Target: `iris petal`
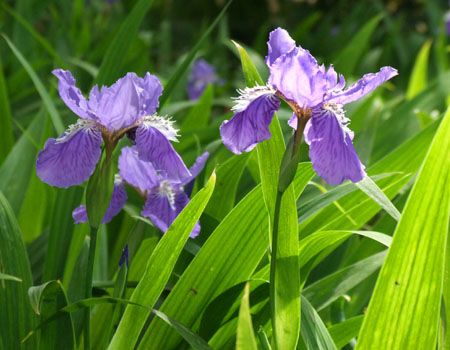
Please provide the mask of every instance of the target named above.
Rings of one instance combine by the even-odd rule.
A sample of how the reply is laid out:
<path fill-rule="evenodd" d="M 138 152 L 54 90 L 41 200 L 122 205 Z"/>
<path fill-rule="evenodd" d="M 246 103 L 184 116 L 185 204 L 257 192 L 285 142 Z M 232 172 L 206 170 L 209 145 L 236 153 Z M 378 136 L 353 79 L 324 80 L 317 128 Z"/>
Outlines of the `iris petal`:
<path fill-rule="evenodd" d="M 127 200 L 127 196 L 125 188 L 122 182 L 117 182 L 114 186 L 113 192 L 109 206 L 102 221 L 103 224 L 109 223 L 121 210 L 125 204 Z M 88 218 L 86 209 L 85 205 L 81 205 L 72 211 L 72 216 L 76 224 L 87 222 Z"/>
<path fill-rule="evenodd" d="M 94 119 L 88 112 L 88 104 L 85 98 L 77 87 L 75 78 L 73 76 L 70 71 L 60 69 L 56 69 L 52 72 L 58 79 L 58 91 L 61 98 L 64 102 L 75 114 L 84 119 Z"/>
<path fill-rule="evenodd" d="M 91 176 L 100 157 L 102 140 L 100 131 L 92 127 L 83 126 L 82 123 L 77 123 L 73 128 L 68 130 L 63 136 L 57 139 L 51 138 L 47 140 L 43 150 L 39 152 L 36 164 L 36 169 L 38 177 L 43 181 L 53 186 L 65 188 L 83 183 Z"/>
<path fill-rule="evenodd" d="M 136 130 L 135 142 L 140 158 L 144 161 L 151 162 L 156 170 L 168 179 L 179 182 L 186 178 L 192 176 L 183 161 L 164 134 L 157 129 L 153 127 L 142 124 Z"/>
<path fill-rule="evenodd" d="M 129 184 L 137 188 L 142 192 L 149 190 L 158 184 L 158 176 L 156 171 L 152 164 L 153 163 L 143 161 L 139 158 L 137 149 L 134 145 L 133 147 L 124 147 L 121 152 L 118 163 L 119 171 L 120 176 Z"/>
<path fill-rule="evenodd" d="M 267 42 L 268 48 L 268 54 L 266 57 L 266 62 L 269 66 L 274 63 L 277 58 L 287 53 L 291 50 L 296 46 L 295 41 L 292 39 L 287 31 L 281 28 L 274 29 L 269 35 L 269 41 Z"/>
<path fill-rule="evenodd" d="M 306 142 L 310 148 L 309 153 L 314 169 L 318 175 L 327 181 L 330 185 L 337 185 L 348 179 L 356 183 L 365 177 L 365 169 L 358 157 L 352 143 L 353 133 L 339 119 L 344 116 L 327 109 L 318 109 L 313 111 L 313 115 L 307 124 L 304 133 Z"/>
<path fill-rule="evenodd" d="M 346 104 L 352 102 L 361 98 L 372 91 L 380 85 L 398 74 L 397 70 L 391 67 L 382 67 L 379 72 L 366 74 L 359 80 L 355 84 L 351 85 L 348 89 L 336 92 L 331 92 L 326 100 L 333 103 L 340 104 Z"/>
<path fill-rule="evenodd" d="M 249 152 L 259 143 L 271 137 L 269 126 L 275 112 L 279 108 L 280 102 L 273 94 L 266 94 L 258 97 L 249 103 L 244 110 L 239 111 L 233 116 L 231 120 L 227 120 L 222 123 L 220 130 L 222 140 L 226 147 L 235 154 L 239 154 L 243 152 Z"/>
<path fill-rule="evenodd" d="M 287 100 L 294 101 L 300 108 L 310 108 L 315 106 L 322 102 L 327 89 L 327 80 L 324 71 L 320 67 L 315 59 L 309 52 L 300 47 L 296 47 L 289 52 L 278 59 L 269 67 L 270 71 L 269 84 L 282 93 Z"/>

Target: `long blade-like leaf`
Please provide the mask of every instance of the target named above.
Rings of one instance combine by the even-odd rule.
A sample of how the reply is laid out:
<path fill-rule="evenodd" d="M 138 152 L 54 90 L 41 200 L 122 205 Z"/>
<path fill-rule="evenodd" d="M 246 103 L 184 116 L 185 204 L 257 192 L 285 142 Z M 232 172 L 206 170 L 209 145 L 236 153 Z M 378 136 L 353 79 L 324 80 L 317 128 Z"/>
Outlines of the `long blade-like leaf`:
<path fill-rule="evenodd" d="M 437 339 L 438 325 L 444 274 L 445 250 L 448 230 L 450 209 L 450 110 L 449 108 L 435 136 L 416 182 L 409 197 L 401 219 L 396 229 L 391 247 L 378 279 L 360 334 L 357 346 L 360 349 L 382 349 L 435 348 Z"/>

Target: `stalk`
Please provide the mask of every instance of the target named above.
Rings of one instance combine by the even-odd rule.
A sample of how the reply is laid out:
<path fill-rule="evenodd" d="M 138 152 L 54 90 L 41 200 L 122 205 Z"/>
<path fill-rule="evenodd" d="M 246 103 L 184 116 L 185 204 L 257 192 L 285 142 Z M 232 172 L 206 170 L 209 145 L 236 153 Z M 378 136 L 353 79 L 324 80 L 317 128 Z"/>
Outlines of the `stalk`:
<path fill-rule="evenodd" d="M 88 261 L 87 266 L 85 286 L 85 291 L 84 295 L 85 299 L 92 298 L 92 288 L 93 272 L 95 256 L 97 237 L 98 233 L 98 229 L 91 227 L 90 230 L 90 239 Z M 86 306 L 84 310 L 84 350 L 90 350 L 90 306 Z"/>

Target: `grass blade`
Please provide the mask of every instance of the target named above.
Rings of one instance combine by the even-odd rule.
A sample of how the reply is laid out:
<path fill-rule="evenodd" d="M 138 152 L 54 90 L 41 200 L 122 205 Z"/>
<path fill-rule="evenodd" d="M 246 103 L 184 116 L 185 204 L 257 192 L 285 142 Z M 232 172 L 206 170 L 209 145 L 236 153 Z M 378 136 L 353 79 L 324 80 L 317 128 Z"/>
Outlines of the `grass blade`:
<path fill-rule="evenodd" d="M 13 119 L 10 107 L 7 88 L 4 75 L 2 62 L 0 57 L 0 126 L 1 124 L 0 133 L 0 165 L 14 146 Z"/>
<path fill-rule="evenodd" d="M 146 311 L 131 305 L 127 307 L 116 332 L 110 344 L 109 349 L 121 349 L 135 346 L 141 331 L 144 326 L 151 309 L 154 305 L 168 280 L 179 255 L 181 252 L 195 224 L 198 220 L 204 209 L 213 191 L 215 183 L 215 174 L 213 173 L 205 187 L 194 196 L 187 206 L 175 220 L 169 229 L 162 238 L 153 252 L 147 264 L 147 269 L 131 297 L 129 301 L 146 306 L 149 310 Z"/>
<path fill-rule="evenodd" d="M 449 221 L 450 205 L 450 137 L 450 110 L 449 108 L 435 136 L 407 202 L 400 221 L 397 226 L 390 250 L 379 276 L 359 337 L 357 348 L 361 349 L 402 348 L 435 348 L 437 338 L 444 273 L 445 252 Z"/>
<path fill-rule="evenodd" d="M 2 272 L 16 277 L 22 280 L 22 284 L 15 281 L 0 280 L 0 326 L 1 330 L 0 343 L 0 348 L 5 349 L 19 349 L 21 340 L 34 325 L 35 321 L 35 317 L 28 300 L 27 291 L 32 283 L 32 279 L 28 257 L 18 224 L 11 208 L 8 202 L 0 191 L 0 268 Z M 36 349 L 35 341 L 28 343 L 26 348 L 32 349 Z"/>
<path fill-rule="evenodd" d="M 428 64 L 432 40 L 427 40 L 423 45 L 420 50 L 416 58 L 413 69 L 411 74 L 406 93 L 406 99 L 410 100 L 419 95 L 422 91 L 426 89 L 427 85 L 428 71 Z"/>
<path fill-rule="evenodd" d="M 241 350 L 256 350 L 258 349 L 251 318 L 249 296 L 250 292 L 250 288 L 248 282 L 244 288 L 244 292 L 242 298 L 239 313 L 236 341 L 236 349 Z"/>

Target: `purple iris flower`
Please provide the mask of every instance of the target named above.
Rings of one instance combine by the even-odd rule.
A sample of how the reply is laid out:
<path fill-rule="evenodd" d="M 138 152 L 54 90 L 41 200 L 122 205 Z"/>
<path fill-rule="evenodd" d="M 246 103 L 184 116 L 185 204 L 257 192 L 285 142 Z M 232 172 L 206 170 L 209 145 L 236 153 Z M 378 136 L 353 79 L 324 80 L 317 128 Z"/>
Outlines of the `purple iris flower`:
<path fill-rule="evenodd" d="M 146 198 L 145 204 L 141 214 L 151 220 L 154 225 L 163 232 L 166 232 L 172 223 L 189 201 L 189 197 L 185 192 L 184 188 L 189 185 L 203 169 L 208 158 L 209 154 L 206 152 L 199 157 L 190 169 L 190 174 L 185 177 L 178 180 L 173 180 L 167 177 L 165 173 L 157 171 L 151 162 L 143 161 L 139 156 L 139 149 L 135 146 L 130 147 L 124 147 L 119 158 L 119 169 L 120 179 L 116 182 L 110 205 L 102 223 L 107 223 L 116 215 L 117 215 L 126 202 L 126 195 L 122 181 L 124 181 L 134 188 L 142 195 Z M 87 222 L 86 208 L 82 205 L 73 211 L 73 217 L 76 223 Z M 199 233 L 201 226 L 197 223 L 191 234 L 191 238 L 196 237 Z"/>
<path fill-rule="evenodd" d="M 141 159 L 152 162 L 156 169 L 164 172 L 170 178 L 176 180 L 191 175 L 181 159 L 172 146 L 170 141 L 176 141 L 177 133 L 171 120 L 155 115 L 162 89 L 159 79 L 148 73 L 142 78 L 133 73 L 128 73 L 110 87 L 102 87 L 94 86 L 90 92 L 89 99 L 85 98 L 76 86 L 75 79 L 69 71 L 58 69 L 52 72 L 59 80 L 58 88 L 60 97 L 65 103 L 79 118 L 77 122 L 69 127 L 58 139 L 50 138 L 38 156 L 36 166 L 37 174 L 41 180 L 53 186 L 65 188 L 71 186 L 80 184 L 87 180 L 93 173 L 101 155 L 101 147 L 104 142 L 107 151 L 111 152 L 121 137 L 128 134 L 135 143 Z"/>
<path fill-rule="evenodd" d="M 397 70 L 390 67 L 384 67 L 378 72 L 364 75 L 360 80 L 346 89 L 344 76 L 337 74 L 331 65 L 327 70 L 324 65 L 319 65 L 314 57 L 306 50 L 296 44 L 285 29 L 278 28 L 270 33 L 266 61 L 270 71 L 269 81 L 266 86 L 258 86 L 241 90 L 233 109 L 235 113 L 232 119 L 223 123 L 220 129 L 222 140 L 226 147 L 236 154 L 250 151 L 259 143 L 271 137 L 269 127 L 275 111 L 279 109 L 281 99 L 287 102 L 294 112 L 289 124 L 296 130 L 299 118 L 307 122 L 304 131 L 305 140 L 309 147 L 309 153 L 315 172 L 330 184 L 337 185 L 348 179 L 354 182 L 362 180 L 365 175 L 365 168 L 360 161 L 352 144 L 353 133 L 348 127 L 349 120 L 345 115 L 343 106 L 361 98 L 386 81 L 397 75 Z"/>
<path fill-rule="evenodd" d="M 207 61 L 203 59 L 199 59 L 194 62 L 188 81 L 188 85 L 187 87 L 188 95 L 190 100 L 194 100 L 198 99 L 209 84 L 217 83 L 222 84 L 223 82 L 217 75 L 214 67 L 207 62 Z"/>

